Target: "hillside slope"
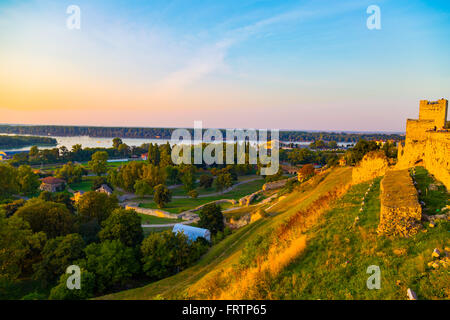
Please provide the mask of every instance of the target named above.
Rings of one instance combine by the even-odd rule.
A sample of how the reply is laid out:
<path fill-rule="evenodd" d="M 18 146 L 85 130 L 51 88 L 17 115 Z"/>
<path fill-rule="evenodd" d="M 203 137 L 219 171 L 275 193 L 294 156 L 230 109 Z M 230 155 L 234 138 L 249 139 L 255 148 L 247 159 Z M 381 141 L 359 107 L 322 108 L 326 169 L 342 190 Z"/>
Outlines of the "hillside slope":
<path fill-rule="evenodd" d="M 260 236 L 266 235 L 270 231 L 282 227 L 284 223 L 300 211 L 307 209 L 312 203 L 331 191 L 349 184 L 351 180 L 351 168 L 338 168 L 315 177 L 304 184 L 297 190 L 266 211 L 271 215 L 267 218 L 261 219 L 240 229 L 224 240 L 210 249 L 195 265 L 173 276 L 150 284 L 144 287 L 125 291 L 105 296 L 99 299 L 157 299 L 162 298 L 166 299 L 177 298 L 211 298 L 213 297 L 194 292 L 196 287 L 202 287 L 204 281 L 228 268 L 232 269 L 239 261 L 242 251 L 246 244 L 256 240 Z"/>

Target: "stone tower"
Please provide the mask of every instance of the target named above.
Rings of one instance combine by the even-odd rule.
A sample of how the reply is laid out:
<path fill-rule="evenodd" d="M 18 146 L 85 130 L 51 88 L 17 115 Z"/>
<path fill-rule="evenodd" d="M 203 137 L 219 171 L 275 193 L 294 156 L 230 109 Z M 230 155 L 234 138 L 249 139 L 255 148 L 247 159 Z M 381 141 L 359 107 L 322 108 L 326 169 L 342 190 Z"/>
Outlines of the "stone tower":
<path fill-rule="evenodd" d="M 441 100 L 431 102 L 426 100 L 421 100 L 419 110 L 419 120 L 434 120 L 435 125 L 437 129 L 441 129 L 445 127 L 447 116 L 448 104 L 448 100 L 444 99 L 439 99 Z"/>
<path fill-rule="evenodd" d="M 437 101 L 432 102 L 425 100 L 420 101 L 419 119 L 407 119 L 406 130 L 406 135 L 404 143 L 400 143 L 398 147 L 398 158 L 397 169 L 403 169 L 419 165 L 423 166 L 439 180 L 445 184 L 448 190 L 450 190 L 450 130 L 445 128 L 447 120 L 448 104 L 448 100 L 442 99 Z"/>

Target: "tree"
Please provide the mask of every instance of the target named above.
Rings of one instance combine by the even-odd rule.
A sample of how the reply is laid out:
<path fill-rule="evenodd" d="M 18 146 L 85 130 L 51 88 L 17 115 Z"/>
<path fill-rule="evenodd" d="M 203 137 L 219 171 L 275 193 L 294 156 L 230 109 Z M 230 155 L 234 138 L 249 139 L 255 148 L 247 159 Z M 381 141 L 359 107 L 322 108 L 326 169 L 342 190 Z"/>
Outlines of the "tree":
<path fill-rule="evenodd" d="M 110 288 L 116 285 L 122 285 L 126 283 L 126 281 L 139 271 L 140 266 L 135 256 L 134 249 L 126 246 L 119 240 L 107 240 L 101 243 L 93 243 L 87 246 L 84 250 L 85 254 L 85 259 L 79 260 L 78 265 L 86 270 L 95 274 L 96 284 L 98 291 L 103 292 L 108 288 Z"/>
<path fill-rule="evenodd" d="M 171 191 L 165 186 L 161 184 L 154 188 L 154 201 L 158 206 L 159 208 L 163 208 L 167 203 L 171 201 Z"/>
<path fill-rule="evenodd" d="M 214 180 L 212 176 L 205 174 L 204 174 L 200 176 L 199 182 L 200 186 L 206 189 L 212 188 L 211 187 L 212 185 Z"/>
<path fill-rule="evenodd" d="M 39 150 L 37 146 L 32 146 L 30 149 L 29 153 L 28 151 L 29 159 L 32 160 L 37 160 L 37 159 L 39 156 Z"/>
<path fill-rule="evenodd" d="M 188 194 L 191 198 L 196 199 L 198 196 L 199 195 L 197 191 L 195 189 L 190 191 L 189 190 Z"/>
<path fill-rule="evenodd" d="M 371 151 L 375 151 L 379 149 L 379 147 L 375 141 L 367 141 L 362 139 L 357 142 L 357 144 L 352 148 L 347 150 L 345 154 L 345 157 L 347 161 L 347 164 L 354 165 L 358 163 L 364 156 L 366 154 L 370 152 Z"/>
<path fill-rule="evenodd" d="M 65 191 L 63 192 L 54 193 L 46 191 L 42 191 L 44 192 L 41 192 L 38 198 L 39 199 L 52 202 L 64 204 L 69 211 L 75 214 L 74 201 L 71 194 Z"/>
<path fill-rule="evenodd" d="M 0 213 L 0 280 L 5 279 L 5 280 L 14 281 L 20 276 L 31 271 L 32 264 L 39 258 L 40 252 L 44 246 L 46 241 L 46 236 L 44 232 L 33 233 L 28 223 L 22 219 L 15 215 L 9 218 L 7 218 Z"/>
<path fill-rule="evenodd" d="M 146 195 L 151 195 L 153 190 L 152 188 L 147 181 L 143 180 L 137 180 L 134 186 L 135 194 L 141 197 L 142 198 Z"/>
<path fill-rule="evenodd" d="M 145 274 L 153 279 L 160 279 L 176 273 L 182 270 L 188 266 L 190 262 L 190 248 L 187 237 L 181 233 L 176 234 L 170 231 L 165 231 L 158 233 L 151 233 L 142 243 L 141 248 L 142 262 L 143 266 L 142 267 Z"/>
<path fill-rule="evenodd" d="M 15 168 L 8 164 L 6 164 L 0 163 L 0 198 L 5 197 L 11 194 L 14 194 L 19 191 L 19 185 L 17 179 L 17 173 Z"/>
<path fill-rule="evenodd" d="M 329 141 L 328 144 L 328 148 L 333 149 L 337 148 L 338 146 L 337 142 L 335 141 Z"/>
<path fill-rule="evenodd" d="M 52 283 L 62 275 L 65 273 L 67 267 L 73 264 L 73 262 L 84 257 L 84 250 L 85 244 L 82 238 L 79 234 L 67 234 L 69 235 L 54 238 L 49 240 L 42 251 L 42 261 L 34 266 L 35 270 L 34 279 L 43 281 L 44 285 Z"/>
<path fill-rule="evenodd" d="M 62 204 L 43 200 L 36 198 L 34 198 L 27 201 L 27 203 L 16 211 L 15 215 L 23 219 L 28 222 L 33 232 L 45 232 L 48 238 L 53 238 L 71 233 L 75 231 L 75 216 Z"/>
<path fill-rule="evenodd" d="M 171 155 L 172 149 L 169 142 L 168 141 L 165 145 L 161 145 L 160 148 L 160 161 L 159 166 L 161 167 L 165 167 L 173 165 L 172 158 L 171 160 Z"/>
<path fill-rule="evenodd" d="M 113 195 L 109 197 L 107 194 L 93 191 L 89 191 L 82 195 L 79 200 L 77 204 L 77 208 L 78 214 L 82 222 L 88 222 L 92 220 L 96 220 L 100 224 L 109 217 L 111 213 L 114 209 L 118 208 L 118 201 L 117 197 Z"/>
<path fill-rule="evenodd" d="M 110 240 L 119 240 L 125 245 L 130 247 L 134 247 L 139 246 L 143 239 L 143 231 L 141 225 L 141 219 L 135 210 L 127 210 L 119 208 L 114 210 L 108 218 L 102 224 L 102 229 L 99 233 L 99 237 L 101 241 Z"/>
<path fill-rule="evenodd" d="M 141 178 L 147 182 L 151 188 L 153 188 L 158 185 L 161 184 L 165 184 L 166 178 L 165 170 L 156 165 L 155 165 L 150 164 L 143 167 L 142 170 Z"/>
<path fill-rule="evenodd" d="M 60 278 L 59 283 L 55 287 L 51 289 L 49 297 L 50 300 L 85 300 L 93 297 L 95 290 L 95 274 L 84 269 L 81 269 L 80 280 L 80 289 L 68 289 L 67 284 L 67 280 L 72 275 L 64 273 Z"/>
<path fill-rule="evenodd" d="M 117 137 L 115 138 L 113 138 L 112 143 L 113 143 L 113 147 L 114 149 L 118 149 L 121 144 L 123 143 L 121 139 Z"/>
<path fill-rule="evenodd" d="M 126 144 L 122 143 L 124 144 L 121 144 L 118 148 L 118 152 L 122 155 L 126 157 L 129 156 L 130 152 L 130 147 Z"/>
<path fill-rule="evenodd" d="M 146 164 L 142 162 L 135 161 L 131 161 L 122 167 L 118 172 L 114 174 L 114 177 L 108 177 L 108 180 L 112 181 L 116 185 L 125 189 L 130 192 L 134 192 L 134 185 L 138 179 L 142 179 L 143 169 Z M 110 170 L 110 174 L 112 173 Z"/>
<path fill-rule="evenodd" d="M 7 218 L 8 217 L 12 216 L 19 208 L 23 206 L 26 202 L 24 199 L 19 199 L 12 202 L 5 204 L 0 205 L 0 213 L 3 209 L 3 211 Z"/>
<path fill-rule="evenodd" d="M 68 183 L 72 183 L 81 182 L 82 178 L 82 177 L 85 173 L 85 169 L 80 165 L 73 165 L 72 161 L 67 163 L 67 164 L 63 165 L 60 169 L 56 171 L 55 176 L 62 179 L 66 180 Z"/>
<path fill-rule="evenodd" d="M 92 184 L 91 190 L 94 191 L 98 189 L 104 184 L 108 185 L 111 189 L 113 189 L 108 180 L 106 177 L 102 176 L 100 177 L 98 176 L 93 179 Z"/>
<path fill-rule="evenodd" d="M 159 148 L 157 144 L 153 145 L 153 143 L 150 143 L 148 151 L 148 159 L 149 163 L 153 165 L 158 166 L 160 162 L 160 153 Z"/>
<path fill-rule="evenodd" d="M 305 164 L 307 165 L 303 165 L 301 169 L 298 172 L 298 181 L 301 182 L 305 181 L 311 177 L 314 176 L 315 172 L 314 166 L 311 164 Z"/>
<path fill-rule="evenodd" d="M 107 167 L 108 153 L 105 151 L 98 151 L 93 154 L 91 158 L 92 160 L 88 162 L 88 164 L 91 170 L 99 176 L 107 172 Z"/>
<path fill-rule="evenodd" d="M 195 176 L 196 168 L 194 165 L 188 164 L 182 164 L 178 166 L 179 175 L 180 177 L 180 181 L 183 183 L 185 191 L 187 192 L 195 188 Z"/>
<path fill-rule="evenodd" d="M 216 190 L 221 191 L 232 186 L 232 178 L 230 173 L 223 173 L 218 175 L 215 181 Z"/>
<path fill-rule="evenodd" d="M 23 194 L 31 194 L 37 191 L 38 188 L 40 184 L 39 178 L 32 170 L 30 166 L 25 165 L 21 165 L 18 169 L 17 174 L 17 178 L 20 192 Z"/>
<path fill-rule="evenodd" d="M 200 220 L 198 224 L 199 227 L 207 229 L 212 233 L 210 234 L 215 234 L 219 231 L 224 231 L 224 220 L 222 212 L 220 207 L 214 203 L 213 204 L 209 204 L 203 207 L 199 214 Z"/>
<path fill-rule="evenodd" d="M 179 178 L 179 172 L 177 168 L 177 167 L 169 165 L 165 167 L 166 179 L 167 177 L 168 184 L 176 184 L 180 181 Z"/>

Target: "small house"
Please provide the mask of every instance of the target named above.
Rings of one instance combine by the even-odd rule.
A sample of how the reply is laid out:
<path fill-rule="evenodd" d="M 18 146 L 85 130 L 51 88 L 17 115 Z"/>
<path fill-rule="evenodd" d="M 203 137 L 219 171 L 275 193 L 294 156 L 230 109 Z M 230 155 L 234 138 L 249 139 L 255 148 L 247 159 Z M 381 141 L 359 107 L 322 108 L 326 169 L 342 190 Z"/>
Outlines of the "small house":
<path fill-rule="evenodd" d="M 65 180 L 53 177 L 46 177 L 42 179 L 41 180 L 40 190 L 44 191 L 55 192 L 63 191 L 65 188 L 66 183 Z"/>
<path fill-rule="evenodd" d="M 111 195 L 113 191 L 108 185 L 104 184 L 102 184 L 96 191 L 98 192 L 107 194 L 109 196 Z"/>
<path fill-rule="evenodd" d="M 145 153 L 141 155 L 141 159 L 145 161 L 149 160 L 148 159 L 148 153 Z"/>
<path fill-rule="evenodd" d="M 173 228 L 172 232 L 176 234 L 180 232 L 182 232 L 187 236 L 190 241 L 195 241 L 197 238 L 202 237 L 209 241 L 211 241 L 211 234 L 209 230 L 207 229 L 200 228 L 182 224 L 176 224 Z"/>

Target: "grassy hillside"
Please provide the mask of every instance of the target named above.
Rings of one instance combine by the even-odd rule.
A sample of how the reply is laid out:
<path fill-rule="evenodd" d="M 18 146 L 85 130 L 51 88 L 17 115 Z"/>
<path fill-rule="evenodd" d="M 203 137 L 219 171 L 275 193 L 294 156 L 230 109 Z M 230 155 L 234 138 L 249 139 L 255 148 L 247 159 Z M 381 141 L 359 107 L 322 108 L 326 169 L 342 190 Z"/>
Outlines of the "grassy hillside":
<path fill-rule="evenodd" d="M 186 297 L 187 289 L 192 287 L 199 281 L 238 263 L 242 250 L 246 243 L 253 241 L 260 235 L 264 235 L 269 231 L 280 226 L 291 216 L 300 210 L 307 208 L 311 203 L 338 186 L 350 182 L 351 178 L 351 169 L 347 168 L 339 168 L 327 173 L 315 177 L 306 183 L 298 190 L 294 192 L 268 211 L 271 216 L 257 221 L 238 230 L 221 242 L 210 249 L 200 260 L 197 264 L 174 276 L 152 283 L 147 286 L 102 297 L 100 299 L 134 299 L 181 298 Z"/>
<path fill-rule="evenodd" d="M 405 239 L 391 239 L 377 236 L 376 229 L 378 225 L 380 204 L 379 197 L 379 183 L 380 179 L 376 179 L 366 199 L 363 211 L 360 214 L 361 200 L 370 184 L 364 183 L 353 187 L 321 220 L 309 233 L 310 240 L 305 251 L 271 283 L 266 296 L 277 299 L 406 299 L 407 288 L 413 289 L 417 294 L 419 299 L 450 299 L 450 275 L 448 270 L 441 265 L 437 270 L 427 264 L 434 259 L 431 255 L 434 248 L 438 248 L 441 253 L 450 245 L 448 234 L 450 227 L 450 221 L 441 221 L 434 229 L 425 224 L 422 230 L 416 236 Z M 380 267 L 381 275 L 381 288 L 377 290 L 369 290 L 365 284 L 370 274 L 366 274 L 369 265 L 376 265 Z M 423 168 L 417 172 L 419 189 L 426 190 L 433 181 Z M 433 207 L 437 201 L 449 198 L 444 189 L 439 189 L 441 193 L 428 199 Z M 355 224 L 356 215 L 360 217 L 359 222 Z"/>
<path fill-rule="evenodd" d="M 270 215 L 240 229 L 214 247 L 194 266 L 178 274 L 140 288 L 100 297 L 104 299 L 175 299 L 180 298 L 213 299 L 406 299 L 406 288 L 412 288 L 418 295 L 419 299 L 449 299 L 450 273 L 442 265 L 436 269 L 428 264 L 433 260 L 431 253 L 435 247 L 441 251 L 450 246 L 449 235 L 450 221 L 440 221 L 434 229 L 425 224 L 418 234 L 410 238 L 391 239 L 376 235 L 380 212 L 379 186 L 381 178 L 354 186 L 348 190 L 342 187 L 348 185 L 351 179 L 351 168 L 336 168 L 303 184 L 292 193 L 276 202 L 263 206 Z M 435 187 L 436 182 L 424 169 L 420 168 L 416 172 L 417 189 L 422 190 L 422 199 L 432 212 L 449 201 L 446 189 Z M 372 265 L 379 266 L 381 271 L 381 289 L 368 290 L 366 283 L 368 277 L 367 268 Z M 345 195 L 335 201 L 331 199 L 345 191 Z"/>

